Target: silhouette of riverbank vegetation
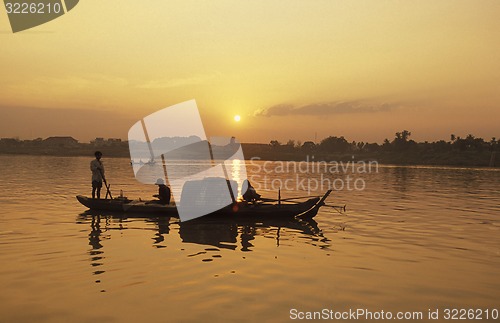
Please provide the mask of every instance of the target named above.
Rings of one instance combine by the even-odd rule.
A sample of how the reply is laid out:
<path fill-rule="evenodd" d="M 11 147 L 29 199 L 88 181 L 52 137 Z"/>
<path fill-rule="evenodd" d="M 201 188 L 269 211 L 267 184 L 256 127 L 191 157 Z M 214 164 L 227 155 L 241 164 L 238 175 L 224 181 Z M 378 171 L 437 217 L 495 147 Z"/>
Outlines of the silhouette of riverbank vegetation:
<path fill-rule="evenodd" d="M 374 160 L 383 164 L 408 165 L 439 165 L 462 166 L 487 166 L 494 167 L 500 165 L 500 142 L 495 137 L 488 141 L 470 134 L 463 138 L 452 134 L 448 141 L 442 140 L 431 142 L 417 142 L 411 139 L 411 131 L 404 130 L 401 132 L 397 132 L 392 140 L 386 139 L 382 144 L 374 143 L 349 141 L 343 137 L 330 136 L 317 143 L 309 141 L 303 143 L 290 140 L 284 144 L 272 139 L 267 147 L 244 148 L 245 156 L 258 156 L 265 160 L 286 160 L 345 161 Z"/>
<path fill-rule="evenodd" d="M 498 167 L 500 163 L 500 142 L 495 138 L 485 140 L 470 134 L 463 138 L 452 134 L 448 140 L 442 140 L 431 142 L 417 142 L 411 139 L 411 131 L 404 130 L 396 133 L 392 140 L 385 139 L 383 143 L 374 143 L 349 141 L 343 137 L 330 136 L 317 143 L 310 141 L 303 142 L 290 140 L 284 144 L 276 140 L 271 140 L 269 144 L 247 143 L 242 144 L 244 154 L 246 159 L 297 161 L 376 161 L 383 164 L 408 165 L 433 165 Z M 117 139 L 111 139 L 97 138 L 89 143 L 80 143 L 72 137 L 50 137 L 45 139 L 21 140 L 14 138 L 0 138 L 0 154 L 17 154 L 63 156 L 93 156 L 93 152 L 98 149 L 102 151 L 106 157 L 120 157 L 129 158 L 128 142 Z"/>

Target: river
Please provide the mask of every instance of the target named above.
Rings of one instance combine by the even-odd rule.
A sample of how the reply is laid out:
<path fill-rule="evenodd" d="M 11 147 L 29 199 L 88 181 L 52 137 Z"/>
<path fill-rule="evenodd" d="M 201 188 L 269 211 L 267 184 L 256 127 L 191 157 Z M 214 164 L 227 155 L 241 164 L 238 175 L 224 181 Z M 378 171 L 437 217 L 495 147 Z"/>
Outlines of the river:
<path fill-rule="evenodd" d="M 174 218 L 92 215 L 74 198 L 79 194 L 90 195 L 89 157 L 0 156 L 2 171 L 0 207 L 0 322 L 38 321 L 113 322 L 153 320 L 191 322 L 195 321 L 222 322 L 288 321 L 293 313 L 304 313 L 329 309 L 341 312 L 360 309 L 376 312 L 422 312 L 426 318 L 429 310 L 464 309 L 500 309 L 500 169 L 378 166 L 365 172 L 351 169 L 337 173 L 326 167 L 316 167 L 294 168 L 279 162 L 250 161 L 246 166 L 247 175 L 263 197 L 278 198 L 277 188 L 281 186 L 281 198 L 323 194 L 327 184 L 335 184 L 337 188 L 328 199 L 328 205 L 347 205 L 346 213 L 331 207 L 323 207 L 313 221 L 286 221 L 191 223 Z M 137 183 L 128 159 L 104 158 L 108 180 L 115 197 L 121 191 L 130 198 L 149 198 L 156 193 L 156 186 Z"/>

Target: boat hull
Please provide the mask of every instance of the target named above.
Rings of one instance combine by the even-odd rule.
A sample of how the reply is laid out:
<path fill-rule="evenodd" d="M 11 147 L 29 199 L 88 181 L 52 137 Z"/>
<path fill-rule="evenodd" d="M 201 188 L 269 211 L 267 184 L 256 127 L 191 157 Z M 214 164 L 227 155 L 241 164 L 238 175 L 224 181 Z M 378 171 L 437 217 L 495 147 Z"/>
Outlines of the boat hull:
<path fill-rule="evenodd" d="M 206 215 L 202 218 L 210 217 L 241 218 L 257 218 L 273 217 L 284 218 L 291 217 L 311 218 L 316 215 L 320 207 L 324 205 L 324 201 L 331 191 L 328 191 L 323 198 L 315 197 L 300 203 L 292 204 L 271 204 L 267 203 L 253 204 L 239 203 L 225 207 L 215 212 Z M 127 213 L 132 213 L 156 216 L 162 215 L 174 217 L 178 217 L 177 208 L 172 205 L 163 205 L 152 202 L 112 199 L 93 199 L 80 195 L 76 197 L 79 202 L 93 211 L 101 211 Z"/>
<path fill-rule="evenodd" d="M 173 216 L 177 215 L 177 210 L 175 206 L 169 205 L 162 205 L 157 203 L 144 201 L 125 200 L 115 199 L 94 199 L 84 196 L 78 195 L 76 197 L 79 202 L 91 210 L 96 211 L 122 212 L 133 213 L 144 213 L 163 214 Z"/>

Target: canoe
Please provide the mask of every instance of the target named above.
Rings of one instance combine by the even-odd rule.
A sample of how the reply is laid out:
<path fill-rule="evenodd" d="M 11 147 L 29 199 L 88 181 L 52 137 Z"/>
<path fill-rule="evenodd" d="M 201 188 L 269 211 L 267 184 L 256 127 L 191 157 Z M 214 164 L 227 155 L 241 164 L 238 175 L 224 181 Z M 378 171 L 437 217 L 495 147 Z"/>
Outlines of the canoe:
<path fill-rule="evenodd" d="M 239 202 L 234 205 L 233 204 L 205 216 L 217 217 L 215 216 L 232 217 L 259 218 L 266 217 L 290 217 L 313 218 L 317 213 L 324 202 L 331 192 L 329 189 L 322 198 L 319 197 L 311 198 L 303 202 L 293 204 L 283 203 L 267 203 L 247 204 L 243 202 Z M 76 197 L 79 202 L 91 210 L 96 211 L 122 212 L 129 213 L 139 213 L 157 215 L 178 216 L 176 207 L 173 205 L 162 205 L 151 201 L 129 200 L 125 198 L 107 199 L 94 199 L 79 195 Z"/>
<path fill-rule="evenodd" d="M 120 212 L 141 213 L 148 213 L 161 214 L 175 216 L 177 215 L 177 208 L 173 205 L 162 205 L 153 201 L 131 200 L 126 198 L 104 199 L 94 199 L 81 195 L 75 196 L 79 202 L 91 210 L 100 211 Z"/>

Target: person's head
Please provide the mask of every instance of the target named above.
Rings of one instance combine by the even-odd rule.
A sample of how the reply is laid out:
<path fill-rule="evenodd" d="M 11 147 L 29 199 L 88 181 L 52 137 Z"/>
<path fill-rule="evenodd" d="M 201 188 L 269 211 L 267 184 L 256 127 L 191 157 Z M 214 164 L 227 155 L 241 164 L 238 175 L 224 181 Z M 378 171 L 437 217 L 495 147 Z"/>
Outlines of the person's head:
<path fill-rule="evenodd" d="M 165 183 L 163 179 L 162 178 L 158 178 L 155 184 L 156 185 L 164 185 Z"/>
<path fill-rule="evenodd" d="M 96 151 L 94 154 L 97 160 L 98 158 L 98 160 L 101 159 L 102 155 L 103 154 L 99 151 Z"/>

